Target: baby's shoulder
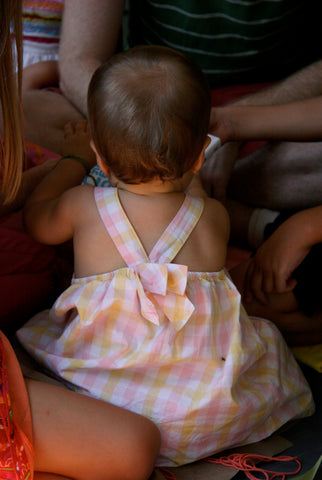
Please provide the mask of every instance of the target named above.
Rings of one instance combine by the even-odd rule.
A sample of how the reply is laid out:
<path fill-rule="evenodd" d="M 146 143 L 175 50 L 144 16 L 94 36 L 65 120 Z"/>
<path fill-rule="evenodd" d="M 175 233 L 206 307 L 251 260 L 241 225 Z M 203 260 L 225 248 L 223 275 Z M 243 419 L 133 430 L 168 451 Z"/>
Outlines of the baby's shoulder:
<path fill-rule="evenodd" d="M 94 188 L 88 185 L 79 185 L 68 190 L 63 193 L 61 200 L 64 208 L 68 211 L 71 218 L 75 219 L 80 220 L 88 215 L 91 215 L 95 207 Z"/>
<path fill-rule="evenodd" d="M 221 202 L 214 198 L 206 197 L 204 199 L 205 210 L 215 211 L 219 213 L 217 214 L 227 215 L 228 217 L 228 213 L 226 207 Z"/>
<path fill-rule="evenodd" d="M 83 185 L 83 184 L 71 188 L 65 191 L 63 195 L 63 201 L 67 203 L 78 205 L 84 202 L 86 202 L 92 199 L 94 202 L 94 187 L 89 185 Z"/>
<path fill-rule="evenodd" d="M 207 197 L 205 200 L 203 213 L 204 215 L 204 220 L 208 222 L 217 226 L 221 226 L 224 229 L 230 229 L 230 221 L 228 212 L 226 208 L 222 203 L 215 199 Z"/>
<path fill-rule="evenodd" d="M 204 198 L 204 208 L 201 216 L 195 228 L 192 232 L 189 238 L 190 242 L 186 244 L 190 249 L 191 255 L 188 260 L 189 271 L 194 271 L 213 272 L 222 270 L 226 260 L 226 252 L 230 231 L 230 224 L 228 214 L 225 208 L 221 203 L 214 199 L 208 198 Z"/>

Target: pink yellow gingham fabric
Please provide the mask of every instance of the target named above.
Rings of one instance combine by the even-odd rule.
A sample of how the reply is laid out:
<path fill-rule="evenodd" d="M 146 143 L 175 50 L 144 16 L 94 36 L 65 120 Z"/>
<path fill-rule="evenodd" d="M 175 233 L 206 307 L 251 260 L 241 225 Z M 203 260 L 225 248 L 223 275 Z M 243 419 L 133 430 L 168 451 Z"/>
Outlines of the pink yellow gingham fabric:
<path fill-rule="evenodd" d="M 202 215 L 204 201 L 187 195 L 181 207 L 148 256 L 127 217 L 119 200 L 117 190 L 112 188 L 94 188 L 94 195 L 101 219 L 127 266 L 114 271 L 82 278 L 74 278 L 70 286 L 57 300 L 51 310 L 38 314 L 18 331 L 18 338 L 32 356 L 81 392 L 126 408 L 152 419 L 161 429 L 162 443 L 157 465 L 162 466 L 182 465 L 234 446 L 255 442 L 268 436 L 291 419 L 312 414 L 314 409 L 311 392 L 292 355 L 275 326 L 266 320 L 248 317 L 241 304 L 240 295 L 226 271 L 210 272 L 189 272 L 186 266 L 172 263 Z"/>

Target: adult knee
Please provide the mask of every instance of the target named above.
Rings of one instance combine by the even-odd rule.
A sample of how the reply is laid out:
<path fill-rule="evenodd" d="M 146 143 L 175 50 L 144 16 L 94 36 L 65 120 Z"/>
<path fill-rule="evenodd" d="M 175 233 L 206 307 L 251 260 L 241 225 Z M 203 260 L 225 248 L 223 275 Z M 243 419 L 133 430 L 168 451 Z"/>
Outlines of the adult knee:
<path fill-rule="evenodd" d="M 101 467 L 97 476 L 95 476 L 95 480 L 105 480 L 109 479 L 118 480 L 148 480 L 152 473 L 159 453 L 160 445 L 160 433 L 157 427 L 149 420 L 144 417 L 135 414 L 128 422 L 128 428 L 122 426 L 122 434 L 119 442 L 117 454 L 111 457 L 110 452 L 107 450 L 107 463 L 105 473 Z"/>
<path fill-rule="evenodd" d="M 146 480 L 151 476 L 159 453 L 161 440 L 160 432 L 156 425 L 146 418 L 141 418 L 139 429 L 135 434 L 134 438 L 130 439 L 130 445 L 126 452 L 124 452 L 124 467 L 122 480 Z"/>

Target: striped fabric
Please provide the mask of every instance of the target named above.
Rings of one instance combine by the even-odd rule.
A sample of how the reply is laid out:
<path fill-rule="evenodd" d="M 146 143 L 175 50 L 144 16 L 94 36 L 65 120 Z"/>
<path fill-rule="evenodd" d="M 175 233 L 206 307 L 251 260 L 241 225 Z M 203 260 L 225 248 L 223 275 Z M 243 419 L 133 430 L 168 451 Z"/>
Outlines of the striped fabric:
<path fill-rule="evenodd" d="M 239 294 L 226 272 L 188 272 L 186 266 L 171 263 L 202 215 L 203 200 L 187 196 L 178 212 L 148 257 L 120 203 L 116 188 L 94 188 L 96 202 L 101 219 L 128 267 L 104 274 L 81 278 L 74 278 L 71 285 L 58 299 L 53 308 L 34 317 L 18 333 L 18 338 L 31 355 L 52 371 L 74 385 L 81 392 L 129 409 L 150 418 L 160 427 L 162 444 L 157 464 L 161 466 L 182 465 L 229 447 L 257 441 L 266 437 L 291 419 L 313 413 L 313 403 L 310 391 L 293 357 L 276 328 L 265 320 L 248 318 L 241 305 Z"/>
<path fill-rule="evenodd" d="M 212 87 L 244 82 L 251 83 L 274 80 L 310 62 L 310 58 L 315 58 L 321 55 L 321 43 L 318 32 L 316 17 L 320 18 L 319 3 L 313 0 L 201 0 L 132 0 L 130 7 L 129 41 L 130 46 L 138 44 L 161 44 L 177 49 L 192 58 L 206 73 Z"/>
<path fill-rule="evenodd" d="M 29 0 L 23 0 L 23 33 L 24 39 L 40 42 L 53 43 L 58 43 L 60 38 L 61 23 L 63 11 L 63 0 L 49 0 L 45 1 Z"/>
<path fill-rule="evenodd" d="M 64 0 L 49 0 L 45 1 L 29 0 L 23 0 L 22 22 L 23 30 L 23 67 L 46 61 L 58 61 L 61 25 L 64 5 Z"/>

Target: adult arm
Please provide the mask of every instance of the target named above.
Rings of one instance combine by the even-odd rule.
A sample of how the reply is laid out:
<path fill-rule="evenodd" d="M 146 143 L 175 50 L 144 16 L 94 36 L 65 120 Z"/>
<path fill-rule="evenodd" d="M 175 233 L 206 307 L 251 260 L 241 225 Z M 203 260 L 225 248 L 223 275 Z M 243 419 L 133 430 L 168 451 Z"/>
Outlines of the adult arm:
<path fill-rule="evenodd" d="M 312 208 L 301 211 L 292 216 L 281 225 L 263 244 L 257 251 L 255 255 L 252 259 L 248 268 L 245 279 L 245 297 L 249 300 L 253 296 L 264 304 L 265 302 L 265 293 L 281 293 L 289 291 L 293 289 L 296 283 L 295 279 L 292 278 L 292 273 L 303 260 L 309 252 L 313 245 L 322 242 L 322 206 Z"/>
<path fill-rule="evenodd" d="M 233 102 L 236 105 L 273 105 L 286 103 L 314 97 L 322 95 L 322 59 L 307 66 L 284 79 L 267 88 L 253 94 L 247 95 Z"/>
<path fill-rule="evenodd" d="M 275 140 L 298 141 L 310 141 L 321 140 L 322 136 L 322 95 L 317 97 L 278 105 L 260 106 L 247 106 L 233 105 L 215 109 L 216 120 L 215 133 L 222 139 L 223 143 L 233 140 Z"/>
<path fill-rule="evenodd" d="M 61 89 L 70 102 L 86 116 L 87 110 L 87 92 L 89 83 L 94 72 L 100 65 L 115 53 L 121 28 L 124 5 L 124 0 L 65 0 L 60 46 L 59 61 L 60 83 Z"/>
<path fill-rule="evenodd" d="M 278 121 L 278 128 L 274 131 L 274 135 L 279 135 L 277 139 L 283 139 L 283 133 L 289 137 L 289 129 L 284 129 L 281 134 L 276 133 L 285 123 L 289 123 L 294 126 L 295 122 L 303 123 L 302 114 L 308 120 L 311 112 L 310 109 L 314 109 L 313 113 L 314 117 L 310 121 L 309 127 L 312 128 L 314 122 L 321 124 L 321 115 L 318 117 L 322 93 L 322 59 L 302 69 L 283 80 L 265 89 L 253 94 L 247 95 L 233 102 L 226 107 L 220 108 L 212 107 L 210 123 L 210 132 L 220 137 L 223 143 L 230 140 L 257 139 L 265 139 L 269 138 L 268 129 L 273 130 L 273 123 Z M 250 130 L 239 125 L 236 131 L 230 129 L 229 123 L 234 119 L 236 115 L 236 121 L 245 120 L 249 126 Z M 236 107 L 250 107 L 255 105 L 258 109 L 243 110 Z M 264 115 L 268 115 L 268 127 L 264 129 Z M 279 110 L 274 108 L 269 109 L 259 108 L 265 106 L 279 106 Z M 283 104 L 288 104 L 295 101 L 294 107 L 289 106 L 287 110 Z M 261 125 L 255 125 L 256 121 L 256 115 L 259 115 L 258 119 Z M 318 104 L 314 105 L 317 96 L 319 97 Z M 308 103 L 300 101 L 311 99 Z M 251 116 L 249 122 L 247 118 L 248 113 Z M 296 108 L 300 108 L 300 112 L 296 113 Z M 288 115 L 294 115 L 294 118 L 288 118 Z M 259 130 L 255 132 L 255 127 Z M 227 113 L 224 113 L 227 107 Z M 284 138 L 286 141 L 290 138 Z M 219 122 L 223 123 L 222 127 Z M 240 115 L 244 115 L 242 119 Z"/>
<path fill-rule="evenodd" d="M 245 96 L 233 102 L 227 107 L 246 106 L 263 106 L 283 104 L 302 100 L 320 96 L 322 95 L 322 59 L 302 69 L 283 80 L 259 92 Z M 209 127 L 209 133 L 219 137 L 224 145 L 213 155 L 212 159 L 205 164 L 201 172 L 204 185 L 208 193 L 212 193 L 217 199 L 225 200 L 225 192 L 236 160 L 238 156 L 240 141 L 244 139 L 241 135 L 233 141 L 228 141 L 233 139 L 227 130 L 228 126 L 227 123 L 218 124 L 218 112 L 224 109 L 212 108 Z M 256 115 L 255 110 L 252 114 Z"/>

